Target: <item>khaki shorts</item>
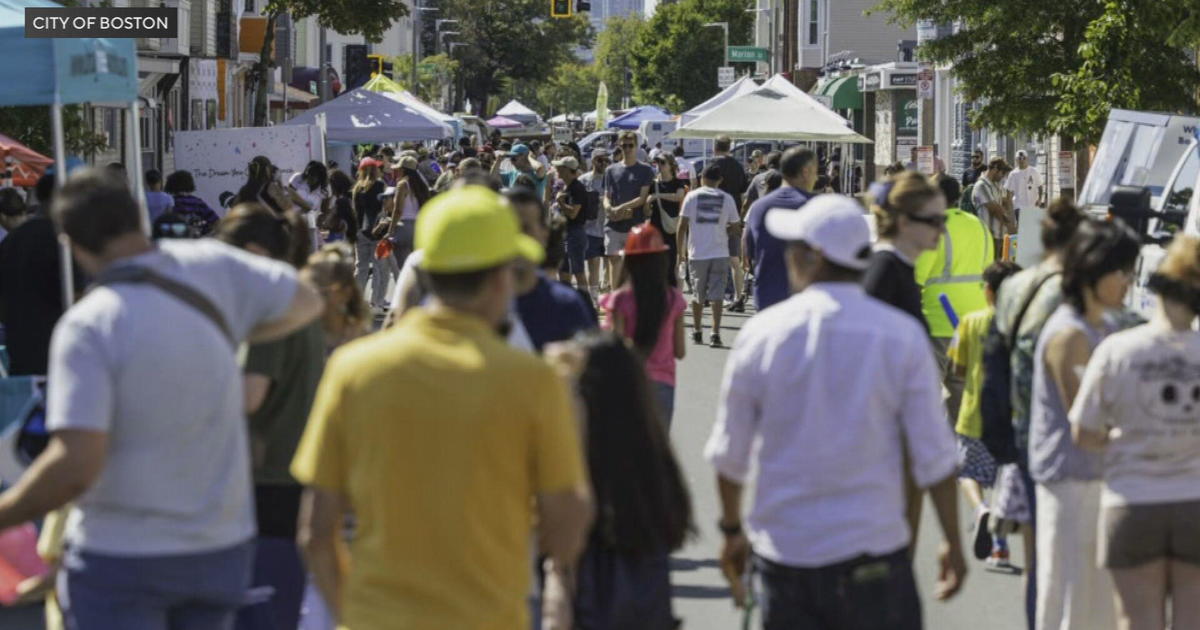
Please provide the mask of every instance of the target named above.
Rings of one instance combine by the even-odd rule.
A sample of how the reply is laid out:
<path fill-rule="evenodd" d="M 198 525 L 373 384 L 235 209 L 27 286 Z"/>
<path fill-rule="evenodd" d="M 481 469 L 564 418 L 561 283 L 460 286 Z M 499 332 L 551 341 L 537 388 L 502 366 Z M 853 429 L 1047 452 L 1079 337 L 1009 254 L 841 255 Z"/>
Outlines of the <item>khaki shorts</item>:
<path fill-rule="evenodd" d="M 691 260 L 689 264 L 694 290 L 694 302 L 700 302 L 706 301 L 720 303 L 724 298 L 730 266 L 730 258 L 717 258 L 715 259 Z"/>
<path fill-rule="evenodd" d="M 1101 536 L 1099 543 L 1099 560 L 1102 567 L 1113 569 L 1133 568 L 1161 558 L 1169 558 L 1200 566 L 1200 501 L 1115 506 L 1102 509 Z"/>

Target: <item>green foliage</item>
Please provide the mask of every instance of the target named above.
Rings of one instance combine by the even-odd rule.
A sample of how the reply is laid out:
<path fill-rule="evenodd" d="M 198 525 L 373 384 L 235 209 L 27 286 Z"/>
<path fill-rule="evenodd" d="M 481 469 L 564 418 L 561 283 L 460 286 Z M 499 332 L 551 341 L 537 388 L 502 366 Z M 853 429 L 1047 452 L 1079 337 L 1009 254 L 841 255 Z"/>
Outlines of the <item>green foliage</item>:
<path fill-rule="evenodd" d="M 0 107 L 0 131 L 41 154 L 54 158 L 54 152 L 50 108 L 46 106 L 21 106 L 17 107 Z M 63 107 L 64 136 L 66 151 L 70 154 L 90 157 L 108 146 L 103 135 L 95 132 L 89 127 L 83 115 L 82 105 L 68 105 Z"/>
<path fill-rule="evenodd" d="M 574 62 L 568 62 L 559 66 L 548 80 L 542 83 L 537 89 L 536 94 L 537 110 L 551 116 L 561 113 L 582 113 L 594 109 L 599 81 L 595 66 L 589 66 Z"/>
<path fill-rule="evenodd" d="M 662 104 L 676 111 L 696 106 L 717 92 L 717 68 L 723 64 L 724 34 L 720 28 L 704 27 L 706 23 L 729 22 L 729 45 L 750 43 L 755 13 L 746 11 L 754 7 L 754 0 L 682 0 L 671 4 L 660 3 L 655 14 L 640 32 L 633 51 L 635 99 L 640 103 Z M 742 64 L 733 64 L 740 70 L 751 66 Z M 610 83 L 610 91 L 617 88 Z"/>
<path fill-rule="evenodd" d="M 588 21 L 580 14 L 567 19 L 549 19 L 549 4 L 544 0 L 442 0 L 440 13 L 442 17 L 458 20 L 455 29 L 461 33 L 459 40 L 468 45 L 455 48 L 454 55 L 460 62 L 467 94 L 478 113 L 484 113 L 489 97 L 497 95 L 504 79 L 535 84 L 548 79 L 561 64 L 574 59 L 574 49 L 591 42 L 592 34 Z"/>
<path fill-rule="evenodd" d="M 414 94 L 427 103 L 433 103 L 439 101 L 442 95 L 442 87 L 455 76 L 460 67 L 460 62 L 444 53 L 423 58 L 417 66 L 419 90 Z M 392 57 L 394 80 L 403 85 L 411 92 L 410 82 L 412 66 L 412 54 Z"/>
<path fill-rule="evenodd" d="M 988 2 L 973 0 L 882 0 L 875 10 L 891 13 L 896 21 L 906 25 L 925 18 L 941 24 L 959 23 L 957 33 L 923 45 L 920 57 L 937 64 L 953 64 L 964 97 L 980 106 L 972 114 L 972 124 L 1004 133 L 1064 133 L 1085 141 L 1096 141 L 1111 107 L 1181 111 L 1195 106 L 1196 70 L 1181 48 L 1198 41 L 1196 0 L 1007 0 Z"/>
<path fill-rule="evenodd" d="M 600 81 L 604 81 L 609 88 L 614 104 L 619 104 L 624 96 L 632 96 L 632 85 L 628 86 L 630 93 L 625 92 L 627 86 L 624 75 L 626 70 L 634 70 L 632 54 L 643 32 L 647 27 L 647 22 L 640 14 L 634 13 L 627 17 L 617 16 L 609 18 L 603 31 L 597 35 L 594 51 L 594 71 Z"/>

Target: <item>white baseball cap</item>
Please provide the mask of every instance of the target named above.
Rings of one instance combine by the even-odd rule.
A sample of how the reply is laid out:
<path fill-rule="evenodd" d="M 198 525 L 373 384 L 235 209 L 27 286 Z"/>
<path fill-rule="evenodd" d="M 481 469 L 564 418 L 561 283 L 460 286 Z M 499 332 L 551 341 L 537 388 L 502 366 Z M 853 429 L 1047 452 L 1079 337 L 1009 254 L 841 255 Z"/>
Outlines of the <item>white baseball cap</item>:
<path fill-rule="evenodd" d="M 867 269 L 871 252 L 871 238 L 867 218 L 859 204 L 850 198 L 836 194 L 824 194 L 814 198 L 799 209 L 776 208 L 768 211 L 765 222 L 768 233 L 784 241 L 801 241 L 820 251 L 825 258 L 839 265 L 856 270 Z"/>

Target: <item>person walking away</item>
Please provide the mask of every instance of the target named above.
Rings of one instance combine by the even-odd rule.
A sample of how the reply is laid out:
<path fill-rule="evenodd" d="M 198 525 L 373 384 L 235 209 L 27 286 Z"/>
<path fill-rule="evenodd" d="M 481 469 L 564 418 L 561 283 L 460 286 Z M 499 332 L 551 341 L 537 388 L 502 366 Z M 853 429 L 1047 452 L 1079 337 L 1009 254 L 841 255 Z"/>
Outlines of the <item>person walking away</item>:
<path fill-rule="evenodd" d="M 171 173 L 167 178 L 164 191 L 173 196 L 173 212 L 184 216 L 190 224 L 194 226 L 200 235 L 206 235 L 210 233 L 220 219 L 219 215 L 208 206 L 206 202 L 194 195 L 196 187 L 192 174 L 184 169 Z"/>
<path fill-rule="evenodd" d="M 65 309 L 61 287 L 62 258 L 57 235 L 46 205 L 41 206 L 44 212 L 34 215 L 15 188 L 0 189 L 0 226 L 9 232 L 0 243 L 0 319 L 5 331 L 5 348 L 9 356 L 8 373 L 13 376 L 45 375 L 48 370 L 52 331 Z M 77 289 L 82 290 L 86 280 L 77 266 L 72 267 Z M 53 183 L 47 191 L 53 192 Z"/>
<path fill-rule="evenodd" d="M 987 170 L 984 152 L 981 148 L 977 147 L 972 152 L 970 166 L 963 171 L 961 183 L 964 191 L 978 181 Z"/>
<path fill-rule="evenodd" d="M 1200 377 L 1200 337 L 1191 327 L 1200 309 L 1200 242 L 1193 236 L 1178 235 L 1148 285 L 1159 297 L 1151 322 L 1107 337 L 1096 349 L 1086 369 L 1069 415 L 1075 442 L 1082 447 L 1103 452 L 1104 477 L 1100 511 L 1099 559 L 1115 581 L 1119 627 L 1134 630 L 1164 630 L 1168 627 L 1185 628 L 1200 626 L 1200 556 L 1197 549 L 1196 526 L 1200 505 L 1200 436 L 1194 429 L 1200 416 L 1196 393 Z"/>
<path fill-rule="evenodd" d="M 728 236 L 728 247 L 733 284 L 733 301 L 730 308 L 737 307 L 737 311 L 744 310 L 745 294 L 745 272 L 741 265 L 741 251 L 743 208 L 742 199 L 747 187 L 748 180 L 745 168 L 731 153 L 732 139 L 727 136 L 719 136 L 714 142 L 714 151 L 715 157 L 711 163 L 720 169 L 721 179 L 720 189 L 732 197 L 738 213 L 738 220 Z"/>
<path fill-rule="evenodd" d="M 772 151 L 763 158 L 763 168 L 758 171 L 750 181 L 745 192 L 744 198 L 741 208 L 742 215 L 746 216 L 753 203 L 768 193 L 766 181 L 771 174 L 780 172 L 780 166 L 782 158 L 782 153 L 778 151 Z"/>
<path fill-rule="evenodd" d="M 721 182 L 721 168 L 714 164 L 706 167 L 702 178 L 703 186 L 688 193 L 683 202 L 677 236 L 679 250 L 691 273 L 694 290 L 692 302 L 693 342 L 703 344 L 702 317 L 706 301 L 712 310 L 712 326 L 709 343 L 713 348 L 721 347 L 720 326 L 724 295 L 729 272 L 728 234 L 730 225 L 741 221 L 733 198 L 718 187 Z"/>
<path fill-rule="evenodd" d="M 75 174 L 55 196 L 50 215 L 71 243 L 74 257 L 97 284 L 59 320 L 52 343 L 47 396 L 49 443 L 17 483 L 0 496 L 0 530 L 28 522 L 74 500 L 66 526 L 67 549 L 58 578 L 58 596 L 68 628 L 230 628 L 249 587 L 255 527 L 241 383 L 236 357 L 238 343 L 268 341 L 286 336 L 316 318 L 321 308 L 320 296 L 282 263 L 251 255 L 212 240 L 151 242 L 142 231 L 139 206 L 124 183 L 102 169 Z"/>
<path fill-rule="evenodd" d="M 962 403 L 957 410 L 955 429 L 958 445 L 959 485 L 974 509 L 972 549 L 977 559 L 987 561 L 988 568 L 1012 572 L 1006 536 L 998 523 L 1002 516 L 984 500 L 983 489 L 997 487 L 999 467 L 981 440 L 983 429 L 979 395 L 983 384 L 983 354 L 987 333 L 993 318 L 996 292 L 1005 280 L 1021 269 L 1011 261 L 999 261 L 991 264 L 984 272 L 986 307 L 965 314 L 959 322 L 947 352 L 951 370 L 964 384 Z M 1025 567 L 1032 566 L 1031 559 L 1034 553 L 1032 531 L 1025 527 Z M 992 491 L 993 503 L 998 492 Z"/>
<path fill-rule="evenodd" d="M 421 207 L 429 200 L 431 194 L 425 180 L 418 171 L 417 159 L 406 155 L 395 163 L 393 171 L 397 176 L 394 200 L 389 224 L 390 228 L 388 237 L 393 241 L 392 255 L 395 263 L 394 269 L 398 269 L 413 250 L 413 237 L 415 222 Z"/>
<path fill-rule="evenodd" d="M 588 190 L 590 204 L 595 204 L 598 210 L 595 219 L 587 221 L 586 226 L 587 241 L 586 258 L 588 270 L 589 294 L 598 297 L 603 291 L 610 289 L 600 266 L 605 260 L 605 235 L 606 213 L 601 211 L 605 194 L 605 171 L 611 162 L 608 151 L 602 148 L 598 148 L 593 151 L 591 159 L 591 170 L 581 175 L 579 180 Z"/>
<path fill-rule="evenodd" d="M 1021 150 L 1016 152 L 1017 168 L 1009 173 L 1005 181 L 1004 189 L 1011 194 L 1015 220 L 1019 222 L 1022 210 L 1030 211 L 1034 208 L 1043 206 L 1043 198 L 1044 188 L 1041 183 L 1041 177 L 1037 170 L 1030 166 L 1027 151 Z"/>
<path fill-rule="evenodd" d="M 280 340 L 249 345 L 243 365 L 243 386 L 249 433 L 257 524 L 252 583 L 253 587 L 270 587 L 275 591 L 268 602 L 242 608 L 238 613 L 237 628 L 251 630 L 262 628 L 289 628 L 299 626 L 306 576 L 295 537 L 302 488 L 287 471 L 306 423 L 325 360 L 325 341 L 321 321 L 315 320 Z M 242 204 L 236 207 L 220 222 L 214 235 L 217 240 L 269 259 L 286 262 L 293 257 L 297 247 L 307 250 L 306 216 L 290 213 L 287 224 L 280 222 L 272 211 L 261 205 Z"/>
<path fill-rule="evenodd" d="M 356 243 L 357 281 L 364 290 L 369 276 L 371 276 L 371 288 L 369 302 L 373 310 L 383 310 L 386 306 L 386 293 L 393 261 L 390 257 L 376 258 L 375 253 L 380 237 L 374 235 L 379 224 L 383 205 L 381 197 L 385 190 L 385 186 L 381 178 L 382 163 L 370 157 L 360 160 L 358 168 L 358 177 L 352 192 L 353 203 L 360 230 Z"/>
<path fill-rule="evenodd" d="M 1042 224 L 1041 240 L 1046 257 L 1038 265 L 1015 274 L 1002 285 L 997 297 L 994 321 L 997 334 L 1016 341 L 1011 350 L 1011 380 L 1012 422 L 1018 468 L 1020 472 L 1036 540 L 1038 512 L 1034 482 L 1030 476 L 1028 467 L 1030 410 L 1033 384 L 1034 352 L 1039 336 L 1046 321 L 1062 302 L 1061 278 L 1062 270 L 1062 254 L 1084 217 L 1081 211 L 1068 201 L 1059 199 L 1051 205 Z M 1028 630 L 1034 630 L 1038 586 L 1035 555 L 1034 567 L 1026 567 L 1026 616 Z"/>
<path fill-rule="evenodd" d="M 557 197 L 558 208 L 566 220 L 565 256 L 564 263 L 559 274 L 566 283 L 573 278 L 577 289 L 587 293 L 589 287 L 586 264 L 587 244 L 587 212 L 589 205 L 588 191 L 586 185 L 579 180 L 579 164 L 575 157 L 569 155 L 553 162 L 559 178 L 564 182 L 564 189 Z"/>
<path fill-rule="evenodd" d="M 754 292 L 755 306 L 759 312 L 786 299 L 790 293 L 788 274 L 784 255 L 785 243 L 774 237 L 766 229 L 765 218 L 768 211 L 774 208 L 798 210 L 813 197 L 819 170 L 816 154 L 810 149 L 799 147 L 789 148 L 781 157 L 779 164 L 784 183 L 779 189 L 763 196 L 753 203 L 747 213 L 743 252 L 754 272 L 755 281 Z"/>
<path fill-rule="evenodd" d="M 912 171 L 906 171 L 871 186 L 870 193 L 873 197 L 871 211 L 875 218 L 879 238 L 862 279 L 866 294 L 897 308 L 911 316 L 928 335 L 928 325 L 923 314 L 920 287 L 916 284 L 914 261 L 923 252 L 936 248 L 946 225 L 946 199 L 925 175 Z M 905 480 L 908 500 L 907 511 L 908 522 L 914 544 L 919 530 L 923 500 L 922 494 L 912 471 L 906 470 Z"/>
<path fill-rule="evenodd" d="M 684 156 L 684 149 L 681 142 L 672 150 L 678 169 L 677 177 L 687 181 L 690 187 L 698 187 L 698 173 L 695 172 L 695 168 L 691 160 Z"/>
<path fill-rule="evenodd" d="M 964 383 L 953 370 L 949 369 L 947 350 L 955 331 L 948 312 L 943 306 L 941 300 L 944 294 L 957 318 L 988 307 L 982 273 L 994 260 L 994 244 L 990 233 L 978 218 L 957 208 L 962 192 L 956 179 L 939 174 L 933 180 L 944 196 L 947 205 L 945 230 L 935 249 L 919 254 L 914 263 L 916 283 L 921 286 L 922 311 L 929 328 L 939 365 L 943 385 L 947 393 L 946 408 L 949 419 L 958 418 Z"/>
<path fill-rule="evenodd" d="M 163 191 L 163 180 L 162 173 L 156 169 L 149 169 L 145 172 L 144 179 L 146 190 L 145 194 L 150 224 L 165 213 L 171 210 L 174 204 L 174 198 L 169 194 Z"/>
<path fill-rule="evenodd" d="M 606 219 L 605 232 L 605 253 L 608 264 L 608 285 L 612 290 L 619 286 L 621 257 L 620 253 L 632 227 L 646 220 L 646 204 L 655 175 L 651 166 L 637 159 L 637 134 L 632 131 L 622 131 L 616 136 L 621 154 L 620 159 L 605 171 L 603 206 Z"/>
<path fill-rule="evenodd" d="M 1002 186 L 1004 179 L 1012 169 L 1001 157 L 995 157 L 989 163 L 986 171 L 973 186 L 972 201 L 980 219 L 988 226 L 993 236 L 995 250 L 999 253 L 998 258 L 1005 258 L 1003 247 L 1005 236 L 1016 234 L 1018 226 L 1013 208 L 1012 197 Z"/>
<path fill-rule="evenodd" d="M 678 286 L 679 277 L 678 268 L 678 247 L 677 234 L 682 201 L 688 192 L 688 185 L 686 181 L 677 176 L 677 167 L 673 156 L 663 152 L 656 160 L 658 171 L 648 202 L 650 207 L 649 220 L 660 232 L 668 247 L 668 266 L 667 270 L 668 280 L 671 286 Z"/>
<path fill-rule="evenodd" d="M 345 343 L 371 332 L 373 320 L 370 310 L 355 279 L 355 269 L 353 251 L 345 243 L 333 243 L 312 254 L 299 276 L 317 288 L 325 300 L 325 307 L 321 319 L 326 345 L 327 354 Z"/>
<path fill-rule="evenodd" d="M 1037 628 L 1073 630 L 1115 627 L 1114 592 L 1111 576 L 1096 564 L 1102 469 L 1101 455 L 1084 451 L 1073 443 L 1067 414 L 1078 392 L 1080 377 L 1096 345 L 1118 327 L 1106 312 L 1121 308 L 1140 249 L 1139 238 L 1120 221 L 1109 223 L 1089 219 L 1082 222 L 1063 255 L 1062 302 L 1043 326 L 1034 355 L 1029 437 L 1029 470 L 1035 485 L 1038 510 L 1036 542 L 1038 579 Z"/>
<path fill-rule="evenodd" d="M 643 358 L 662 420 L 669 431 L 673 415 L 676 380 L 676 360 L 682 360 L 686 353 L 683 318 L 686 302 L 681 291 L 667 282 L 665 266 L 669 264 L 669 250 L 660 232 L 653 225 L 643 224 L 633 229 L 623 252 L 627 281 L 617 290 L 604 296 L 600 305 L 606 314 L 605 326 L 629 340 Z"/>
<path fill-rule="evenodd" d="M 921 612 L 909 555 L 911 536 L 903 516 L 905 452 L 918 485 L 930 490 L 943 534 L 936 598 L 947 599 L 960 589 L 966 574 L 957 524 L 955 441 L 942 415 L 934 362 L 921 327 L 912 318 L 864 294 L 859 278 L 870 262 L 870 233 L 858 203 L 838 195 L 813 198 L 800 212 L 788 209 L 768 212 L 767 227 L 775 237 L 788 243 L 787 260 L 795 296 L 755 316 L 742 328 L 726 368 L 717 419 L 704 451 L 716 471 L 721 507 L 720 528 L 725 537 L 720 562 L 739 605 L 746 601 L 741 579 L 748 559 L 759 576 L 764 630 L 825 627 L 870 630 L 921 629 Z M 742 521 L 742 490 L 751 481 L 757 490 L 744 527 Z"/>
<path fill-rule="evenodd" d="M 537 353 L 548 343 L 570 339 L 581 331 L 595 328 L 597 324 L 595 313 L 581 294 L 565 284 L 549 278 L 545 271 L 519 260 L 513 263 L 515 274 L 516 309 Z M 547 208 L 531 189 L 520 188 L 506 192 L 505 196 L 515 212 L 523 233 L 533 239 L 545 250 L 550 236 L 550 216 Z"/>
<path fill-rule="evenodd" d="M 329 172 L 325 165 L 318 161 L 310 161 L 302 172 L 293 174 L 287 184 L 287 191 L 306 221 L 312 241 L 310 247 L 315 250 L 320 245 L 317 218 L 327 211 L 330 201 Z"/>
<path fill-rule="evenodd" d="M 599 630 L 671 630 L 678 627 L 672 611 L 669 554 L 681 548 L 693 528 L 691 503 L 687 487 L 655 408 L 639 354 L 613 333 L 590 333 L 568 349 L 553 353 L 563 372 L 575 373 L 574 380 L 587 418 L 583 424 L 589 472 L 598 514 L 579 562 L 573 568 L 550 566 L 545 611 L 569 611 L 574 620 L 543 616 L 542 630 L 568 630 L 575 627 Z M 551 597 L 551 585 L 563 584 L 560 598 Z M 554 599 L 568 600 L 555 607 Z"/>
<path fill-rule="evenodd" d="M 497 332 L 505 323 L 513 295 L 513 261 L 522 258 L 535 265 L 544 255 L 536 241 L 520 233 L 517 217 L 501 196 L 481 186 L 469 186 L 435 197 L 419 215 L 415 237 L 433 296 L 430 305 L 412 310 L 386 331 L 339 347 L 329 361 L 291 472 L 306 485 L 300 537 L 313 578 L 341 626 L 349 628 L 394 627 L 447 628 L 529 628 L 530 562 L 535 518 L 540 550 L 566 567 L 576 560 L 591 522 L 592 506 L 576 423 L 565 383 L 539 358 L 507 346 Z M 342 536 L 343 515 L 350 510 L 357 516 L 359 537 L 349 549 Z M 396 510 L 397 491 L 405 500 L 405 509 Z M 463 511 L 464 504 L 488 507 Z"/>
<path fill-rule="evenodd" d="M 332 202 L 318 218 L 318 229 L 322 243 L 344 242 L 350 246 L 353 258 L 353 248 L 359 236 L 358 220 L 354 211 L 352 193 L 354 182 L 342 171 L 334 169 L 329 175 L 331 193 L 333 198 Z"/>

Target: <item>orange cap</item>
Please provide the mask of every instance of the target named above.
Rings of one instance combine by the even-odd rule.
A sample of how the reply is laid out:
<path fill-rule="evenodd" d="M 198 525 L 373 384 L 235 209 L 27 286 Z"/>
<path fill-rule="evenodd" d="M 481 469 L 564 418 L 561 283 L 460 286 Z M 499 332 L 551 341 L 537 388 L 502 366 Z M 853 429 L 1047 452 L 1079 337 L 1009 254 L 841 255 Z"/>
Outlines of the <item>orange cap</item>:
<path fill-rule="evenodd" d="M 665 243 L 660 231 L 648 221 L 632 228 L 627 239 L 625 246 L 621 253 L 627 256 L 659 253 L 668 251 L 668 247 Z"/>

